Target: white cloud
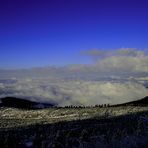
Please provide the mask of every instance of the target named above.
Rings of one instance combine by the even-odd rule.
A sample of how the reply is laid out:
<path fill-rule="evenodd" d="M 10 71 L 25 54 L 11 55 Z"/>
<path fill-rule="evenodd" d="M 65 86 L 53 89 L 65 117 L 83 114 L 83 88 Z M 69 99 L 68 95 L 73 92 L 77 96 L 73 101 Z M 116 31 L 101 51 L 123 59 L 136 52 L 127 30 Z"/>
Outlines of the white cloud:
<path fill-rule="evenodd" d="M 59 105 L 63 106 L 68 105 L 91 105 L 108 103 L 112 104 L 123 103 L 129 101 L 136 100 L 144 97 L 148 95 L 148 92 L 146 88 L 141 84 L 134 82 L 126 81 L 128 82 L 96 81 L 71 81 L 73 80 L 65 81 L 60 81 L 60 82 L 56 80 L 52 83 L 46 79 L 47 80 L 41 79 L 35 79 L 37 80 L 27 81 L 21 81 L 19 80 L 16 84 L 10 85 L 5 84 L 5 88 L 0 88 L 1 93 L 0 97 L 9 96 L 13 96 L 31 99 L 31 100 L 36 101 L 51 102 L 55 102 Z"/>
<path fill-rule="evenodd" d="M 122 49 L 115 50 L 115 54 L 122 56 L 129 56 L 136 57 L 140 57 L 144 56 L 144 51 L 138 50 L 139 49 L 129 48 L 120 48 Z"/>
<path fill-rule="evenodd" d="M 108 50 L 104 51 L 99 49 L 100 50 L 94 49 L 85 52 L 85 55 L 88 55 L 97 59 L 96 63 L 92 66 L 89 66 L 93 68 L 94 66 L 94 70 L 99 70 L 97 71 L 105 74 L 108 73 L 114 73 L 116 76 L 116 74 L 127 73 L 129 72 L 129 74 L 134 73 L 148 72 L 148 56 L 144 51 L 132 48 L 123 48 L 114 50 L 106 51 Z"/>
<path fill-rule="evenodd" d="M 111 72 L 116 70 L 122 72 L 134 72 L 132 73 L 137 72 L 135 73 L 140 72 L 148 72 L 148 56 L 137 57 L 121 56 L 111 56 L 113 57 L 109 57 L 102 60 L 97 63 L 98 69 L 103 70 L 101 71 L 106 71 Z"/>
<path fill-rule="evenodd" d="M 143 82 L 141 84 L 137 82 L 139 80 L 135 76 L 139 75 L 144 78 L 144 76 L 148 76 L 148 55 L 144 52 L 140 50 L 136 49 L 131 49 L 127 48 L 125 49 L 121 49 L 109 51 L 106 51 L 94 49 L 88 52 L 82 53 L 85 55 L 89 55 L 97 60 L 95 64 L 89 65 L 73 65 L 57 68 L 53 68 L 53 67 L 36 69 L 21 70 L 5 71 L 4 74 L 0 73 L 0 77 L 13 77 L 17 76 L 19 78 L 15 79 L 4 80 L 0 81 L 0 97 L 9 96 L 14 96 L 18 97 L 27 98 L 36 101 L 40 101 L 55 102 L 62 106 L 67 105 L 91 105 L 109 103 L 111 104 L 122 103 L 139 99 L 148 96 L 148 91 L 143 85 L 147 86 L 147 83 Z M 126 74 L 127 81 L 123 80 L 124 79 Z M 104 76 L 109 76 L 105 80 Z M 116 80 L 113 81 L 114 77 Z M 131 80 L 127 78 L 132 78 Z"/>

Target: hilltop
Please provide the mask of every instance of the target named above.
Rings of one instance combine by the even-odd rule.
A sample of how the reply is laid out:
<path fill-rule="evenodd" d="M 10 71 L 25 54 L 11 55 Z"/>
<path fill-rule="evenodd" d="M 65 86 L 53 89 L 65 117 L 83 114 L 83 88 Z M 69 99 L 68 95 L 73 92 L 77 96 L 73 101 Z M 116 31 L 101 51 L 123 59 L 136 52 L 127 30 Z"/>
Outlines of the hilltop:
<path fill-rule="evenodd" d="M 145 96 L 147 97 L 134 101 L 128 102 L 121 104 L 113 105 L 111 105 L 115 107 L 118 106 L 148 106 L 148 96 Z"/>

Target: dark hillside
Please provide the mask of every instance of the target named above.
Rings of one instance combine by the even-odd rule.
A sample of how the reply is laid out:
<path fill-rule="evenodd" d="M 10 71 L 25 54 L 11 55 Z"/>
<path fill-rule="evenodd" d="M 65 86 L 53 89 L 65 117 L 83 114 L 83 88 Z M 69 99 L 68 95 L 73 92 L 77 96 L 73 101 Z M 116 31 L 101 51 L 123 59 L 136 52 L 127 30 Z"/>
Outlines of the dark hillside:
<path fill-rule="evenodd" d="M 112 104 L 113 107 L 120 106 L 148 106 L 148 96 L 146 97 L 145 98 L 134 101 L 129 102 L 121 104 L 113 105 Z"/>
<path fill-rule="evenodd" d="M 51 104 L 50 104 L 35 102 L 24 99 L 12 97 L 7 97 L 5 98 L 1 98 L 1 102 L 0 107 L 11 107 L 23 109 L 36 109 L 43 108 L 52 107 L 55 105 Z"/>

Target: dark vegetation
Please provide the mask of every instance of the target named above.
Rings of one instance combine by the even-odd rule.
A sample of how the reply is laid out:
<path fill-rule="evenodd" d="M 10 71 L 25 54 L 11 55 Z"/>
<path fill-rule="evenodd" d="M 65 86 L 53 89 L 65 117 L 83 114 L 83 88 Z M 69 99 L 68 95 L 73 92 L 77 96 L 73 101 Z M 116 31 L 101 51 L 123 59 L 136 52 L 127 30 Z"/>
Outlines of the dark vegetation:
<path fill-rule="evenodd" d="M 133 112 L 127 115 L 122 115 L 109 117 L 108 115 L 102 117 L 98 116 L 87 119 L 83 119 L 68 121 L 61 121 L 54 123 L 50 123 L 45 120 L 28 125 L 23 124 L 23 126 L 19 126 L 10 128 L 0 127 L 0 148 L 101 148 L 148 148 L 148 111 L 142 111 L 140 112 Z M 136 106 L 141 107 L 148 106 L 148 97 L 147 97 L 140 100 L 122 104 L 116 105 L 112 105 L 112 106 L 108 104 L 92 106 L 94 108 L 106 108 L 106 109 L 119 107 L 130 108 Z M 1 122 L 5 123 L 14 124 L 20 122 L 33 122 L 34 119 L 26 120 L 8 119 L 1 119 Z M 70 111 L 72 107 L 80 110 L 84 108 L 91 108 L 91 106 L 65 106 Z M 19 103 L 12 107 L 16 107 L 18 108 L 22 107 L 22 103 L 24 106 L 24 100 L 19 101 L 16 99 Z M 2 99 L 2 103 L 6 102 L 11 104 L 12 101 L 9 102 L 9 98 L 7 101 Z M 32 106 L 32 102 L 27 102 L 26 109 L 28 109 L 27 105 Z M 60 107 L 54 106 L 55 110 L 58 109 L 60 113 Z"/>
<path fill-rule="evenodd" d="M 134 147 L 139 148 L 148 148 L 148 122 L 144 120 L 148 117 L 148 112 L 142 112 L 140 113 L 134 113 L 130 115 L 127 115 L 110 118 L 95 119 L 95 118 L 83 120 L 79 120 L 66 122 L 62 122 L 51 124 L 44 124 L 42 123 L 34 125 L 28 126 L 24 126 L 20 128 L 14 129 L 16 128 L 8 129 L 0 129 L 0 147 L 5 148 L 5 147 L 10 148 L 21 148 L 21 147 L 25 148 L 29 147 L 38 148 L 75 148 L 73 147 L 80 148 L 97 148 L 101 147 L 106 148 L 130 148 Z"/>

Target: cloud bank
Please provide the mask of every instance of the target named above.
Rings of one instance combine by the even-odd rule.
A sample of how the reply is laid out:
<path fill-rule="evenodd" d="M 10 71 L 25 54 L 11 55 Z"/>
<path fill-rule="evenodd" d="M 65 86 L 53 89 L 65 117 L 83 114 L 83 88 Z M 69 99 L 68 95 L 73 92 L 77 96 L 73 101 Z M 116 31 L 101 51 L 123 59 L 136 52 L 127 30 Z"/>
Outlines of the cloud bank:
<path fill-rule="evenodd" d="M 13 84 L 9 83 L 1 83 L 0 86 L 0 97 L 11 96 L 26 98 L 33 101 L 47 102 L 54 103 L 58 104 L 59 106 L 72 105 L 92 105 L 108 103 L 111 104 L 123 103 L 129 101 L 131 101 L 142 98 L 148 95 L 148 90 L 141 84 L 137 82 L 125 81 L 127 82 L 107 81 L 72 81 L 74 80 L 64 81 L 65 80 L 58 81 L 56 80 L 52 82 L 50 80 L 46 79 L 22 79 L 17 81 L 17 82 Z"/>
<path fill-rule="evenodd" d="M 98 60 L 95 60 L 94 69 L 96 69 L 104 74 L 108 72 L 109 73 L 119 74 L 122 73 L 127 73 L 132 74 L 130 73 L 136 74 L 134 73 L 148 72 L 148 56 L 144 51 L 136 49 L 127 48 L 123 48 L 119 49 L 110 51 L 106 51 L 97 49 L 93 49 L 88 51 L 82 51 L 83 55 L 86 55 Z"/>
<path fill-rule="evenodd" d="M 104 50 L 94 49 L 80 52 L 82 55 L 89 56 L 95 60 L 94 64 L 87 64 L 85 65 L 81 64 L 73 65 L 69 65 L 61 67 L 46 67 L 36 68 L 17 70 L 0 70 L 0 76 L 1 78 L 22 77 L 20 78 L 27 77 L 51 77 L 62 78 L 69 79 L 67 78 L 73 79 L 71 78 L 78 79 L 76 78 L 85 79 L 89 79 L 87 80 L 93 79 L 97 77 L 111 76 L 112 75 L 122 77 L 127 76 L 125 77 L 132 76 L 138 76 L 136 75 L 143 76 L 147 76 L 148 74 L 148 54 L 143 50 L 127 48 L 120 48 L 122 49 L 112 50 L 108 50 L 110 51 Z"/>
<path fill-rule="evenodd" d="M 92 105 L 108 103 L 111 104 L 125 103 L 126 102 L 136 100 L 148 96 L 148 91 L 146 87 L 148 83 L 148 57 L 147 53 L 141 50 L 135 49 L 126 48 L 122 49 L 112 50 L 109 51 L 105 50 L 94 49 L 85 51 L 82 51 L 81 55 L 89 56 L 95 60 L 94 64 L 80 65 L 70 65 L 62 67 L 47 67 L 26 69 L 14 70 L 0 70 L 0 97 L 11 96 L 26 98 L 35 101 L 55 103 L 60 106 L 71 105 Z"/>

